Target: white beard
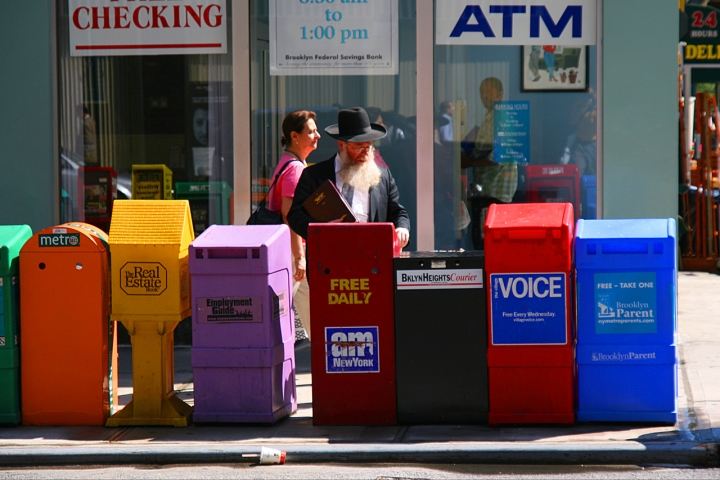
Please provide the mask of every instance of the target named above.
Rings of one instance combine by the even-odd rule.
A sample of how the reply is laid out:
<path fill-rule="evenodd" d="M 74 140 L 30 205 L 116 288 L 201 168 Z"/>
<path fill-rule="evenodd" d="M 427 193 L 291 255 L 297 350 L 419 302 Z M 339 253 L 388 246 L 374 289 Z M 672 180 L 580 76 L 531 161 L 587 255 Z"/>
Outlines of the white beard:
<path fill-rule="evenodd" d="M 371 188 L 379 184 L 382 176 L 382 172 L 375 162 L 374 157 L 374 152 L 368 154 L 368 160 L 362 163 L 354 163 L 348 158 L 346 150 L 338 153 L 341 165 L 341 168 L 338 173 L 340 178 L 344 184 L 347 184 L 361 191 L 367 191 Z"/>

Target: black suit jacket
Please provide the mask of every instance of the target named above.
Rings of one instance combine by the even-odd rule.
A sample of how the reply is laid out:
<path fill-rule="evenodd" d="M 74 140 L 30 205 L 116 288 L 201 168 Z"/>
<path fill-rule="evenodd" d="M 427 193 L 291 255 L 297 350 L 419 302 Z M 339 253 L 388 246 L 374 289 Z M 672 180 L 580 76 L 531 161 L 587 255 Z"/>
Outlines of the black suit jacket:
<path fill-rule="evenodd" d="M 304 170 L 296 187 L 292 206 L 287 216 L 288 223 L 293 230 L 303 238 L 307 238 L 309 223 L 317 222 L 307 212 L 302 204 L 326 179 L 336 183 L 335 170 L 335 155 L 332 158 L 309 167 Z M 401 227 L 410 230 L 410 224 L 409 217 L 405 209 L 399 202 L 399 193 L 394 180 L 388 169 L 379 166 L 382 173 L 380 183 L 370 189 L 370 207 L 369 222 L 392 222 L 397 229 Z"/>

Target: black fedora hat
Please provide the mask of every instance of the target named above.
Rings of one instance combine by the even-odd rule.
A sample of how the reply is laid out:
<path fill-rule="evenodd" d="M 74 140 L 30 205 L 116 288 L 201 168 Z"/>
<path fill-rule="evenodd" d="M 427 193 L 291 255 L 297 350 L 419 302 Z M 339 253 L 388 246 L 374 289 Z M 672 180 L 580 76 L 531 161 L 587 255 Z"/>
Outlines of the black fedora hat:
<path fill-rule="evenodd" d="M 351 109 L 344 109 L 339 111 L 338 116 L 338 124 L 327 127 L 325 131 L 328 135 L 339 140 L 350 142 L 361 142 L 374 141 L 385 137 L 387 133 L 386 129 L 381 125 L 370 123 L 367 112 L 362 107 L 356 107 Z"/>

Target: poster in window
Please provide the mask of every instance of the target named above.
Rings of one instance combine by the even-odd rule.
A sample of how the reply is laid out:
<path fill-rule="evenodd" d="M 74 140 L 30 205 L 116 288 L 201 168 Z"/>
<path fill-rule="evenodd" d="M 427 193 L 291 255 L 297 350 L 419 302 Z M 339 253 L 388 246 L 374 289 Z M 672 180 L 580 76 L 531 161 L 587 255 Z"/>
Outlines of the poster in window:
<path fill-rule="evenodd" d="M 524 45 L 522 49 L 522 91 L 586 91 L 588 87 L 588 48 L 584 46 L 538 45 Z"/>

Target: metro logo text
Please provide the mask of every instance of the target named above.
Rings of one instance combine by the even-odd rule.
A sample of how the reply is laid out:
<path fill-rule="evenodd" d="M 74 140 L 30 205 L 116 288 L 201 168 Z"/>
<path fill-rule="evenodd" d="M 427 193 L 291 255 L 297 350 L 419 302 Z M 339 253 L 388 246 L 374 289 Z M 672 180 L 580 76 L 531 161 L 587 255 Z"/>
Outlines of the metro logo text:
<path fill-rule="evenodd" d="M 80 234 L 74 233 L 75 234 L 67 233 L 55 233 L 51 234 L 38 234 L 39 243 L 39 247 L 78 247 L 80 244 Z"/>

